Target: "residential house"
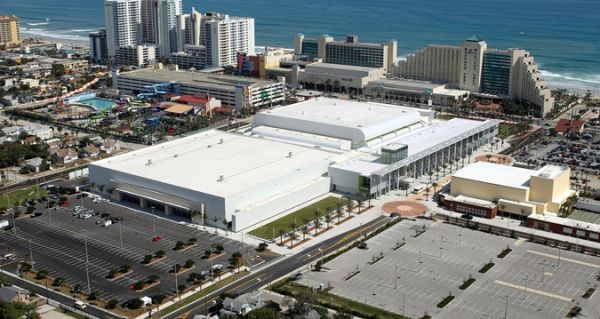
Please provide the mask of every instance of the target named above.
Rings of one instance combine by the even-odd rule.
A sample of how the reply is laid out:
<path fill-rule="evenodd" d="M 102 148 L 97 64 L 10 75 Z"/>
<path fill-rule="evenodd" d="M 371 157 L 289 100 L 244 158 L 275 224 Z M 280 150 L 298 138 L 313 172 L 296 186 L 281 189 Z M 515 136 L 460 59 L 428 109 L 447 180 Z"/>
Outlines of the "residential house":
<path fill-rule="evenodd" d="M 2 286 L 0 289 L 0 302 L 6 302 L 4 303 L 12 302 L 16 302 L 29 303 L 31 300 L 28 291 L 23 289 L 11 286 Z"/>
<path fill-rule="evenodd" d="M 78 156 L 76 152 L 69 148 L 65 148 L 67 149 L 62 149 L 54 150 L 51 156 L 52 156 L 52 162 L 59 165 L 65 165 L 73 162 L 77 160 Z"/>
<path fill-rule="evenodd" d="M 48 145 L 49 150 L 55 149 L 59 149 L 61 145 L 61 140 L 58 138 L 53 138 L 45 141 L 46 145 Z"/>
<path fill-rule="evenodd" d="M 223 302 L 223 307 L 220 313 L 224 316 L 235 316 L 240 315 L 244 316 L 249 312 L 256 309 L 263 307 L 265 305 L 264 298 L 261 298 L 263 293 L 255 291 L 241 295 L 235 298 L 225 298 Z"/>
<path fill-rule="evenodd" d="M 109 154 L 119 150 L 120 148 L 120 144 L 118 141 L 111 139 L 106 139 L 102 145 L 100 146 L 100 150 Z"/>
<path fill-rule="evenodd" d="M 46 161 L 40 157 L 36 157 L 25 161 L 25 163 L 22 168 L 25 168 L 35 172 L 39 172 L 44 170 L 44 165 L 45 167 Z"/>
<path fill-rule="evenodd" d="M 79 153 L 84 157 L 97 157 L 100 153 L 100 148 L 92 144 L 88 145 Z"/>
<path fill-rule="evenodd" d="M 1 129 L 5 136 L 10 139 L 12 140 L 16 140 L 22 132 L 25 132 L 25 129 L 23 127 L 19 126 L 8 126 L 10 127 L 5 127 Z"/>

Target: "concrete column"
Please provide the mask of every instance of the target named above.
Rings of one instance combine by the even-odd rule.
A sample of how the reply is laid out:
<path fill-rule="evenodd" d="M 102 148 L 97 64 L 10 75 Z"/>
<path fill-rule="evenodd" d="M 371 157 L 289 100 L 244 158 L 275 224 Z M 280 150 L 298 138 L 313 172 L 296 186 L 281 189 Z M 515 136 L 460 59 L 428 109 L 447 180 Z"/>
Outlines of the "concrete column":
<path fill-rule="evenodd" d="M 163 206 L 165 207 L 165 211 L 164 212 L 166 216 L 167 214 L 167 216 L 172 214 L 172 207 L 168 205 Z"/>
<path fill-rule="evenodd" d="M 145 199 L 144 198 L 140 198 L 139 200 L 139 204 L 141 208 L 145 208 L 147 207 L 147 203 Z"/>

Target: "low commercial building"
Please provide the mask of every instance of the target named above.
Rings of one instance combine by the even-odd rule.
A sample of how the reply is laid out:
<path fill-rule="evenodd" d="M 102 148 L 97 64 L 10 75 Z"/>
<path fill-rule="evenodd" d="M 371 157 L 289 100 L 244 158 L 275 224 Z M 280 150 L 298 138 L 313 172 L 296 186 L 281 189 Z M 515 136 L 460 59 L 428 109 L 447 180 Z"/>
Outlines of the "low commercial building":
<path fill-rule="evenodd" d="M 369 82 L 381 79 L 385 73 L 384 68 L 376 68 L 336 64 L 324 63 L 316 63 L 307 65 L 304 70 L 297 67 L 293 68 L 290 83 L 293 86 L 300 86 L 309 89 L 350 93 L 361 93 L 365 87 Z"/>
<path fill-rule="evenodd" d="M 179 52 L 171 53 L 169 60 L 170 63 L 176 65 L 182 69 L 189 69 L 193 68 L 199 70 L 203 69 L 209 66 L 207 61 L 207 52 L 206 47 L 198 45 L 196 46 L 190 45 L 186 45 L 183 51 Z"/>
<path fill-rule="evenodd" d="M 575 191 L 570 189 L 570 168 L 548 165 L 538 170 L 533 170 L 504 165 L 481 162 L 476 162 L 456 172 L 451 178 L 450 194 L 443 194 L 443 201 L 445 206 L 456 211 L 483 217 L 492 218 L 499 212 L 519 215 L 524 217 L 547 212 L 558 213 L 560 208 Z"/>
<path fill-rule="evenodd" d="M 165 84 L 176 88 L 176 95 L 190 95 L 209 96 L 220 100 L 224 106 L 232 107 L 239 111 L 249 108 L 255 108 L 279 104 L 284 101 L 284 94 L 285 84 L 281 82 L 276 82 L 263 80 L 222 75 L 217 75 L 186 71 L 173 71 L 162 68 L 149 68 L 118 74 L 116 78 L 116 86 L 122 93 L 135 95 L 146 92 L 153 86 Z"/>
<path fill-rule="evenodd" d="M 134 46 L 129 46 L 121 47 L 117 49 L 115 57 L 115 61 L 116 65 L 125 65 L 138 67 L 142 67 L 152 65 L 156 60 L 156 47 L 153 45 L 138 45 Z"/>
<path fill-rule="evenodd" d="M 400 79 L 385 79 L 379 79 L 368 83 L 364 91 L 365 98 L 372 100 L 391 103 L 406 102 L 446 106 L 453 106 L 469 97 L 469 91 L 452 89 L 443 84 L 438 84 L 430 82 Z"/>
<path fill-rule="evenodd" d="M 527 226 L 533 228 L 550 232 L 568 236 L 579 239 L 600 242 L 600 225 L 598 224 L 581 221 L 573 219 L 559 217 L 553 214 L 532 214 L 527 219 Z"/>

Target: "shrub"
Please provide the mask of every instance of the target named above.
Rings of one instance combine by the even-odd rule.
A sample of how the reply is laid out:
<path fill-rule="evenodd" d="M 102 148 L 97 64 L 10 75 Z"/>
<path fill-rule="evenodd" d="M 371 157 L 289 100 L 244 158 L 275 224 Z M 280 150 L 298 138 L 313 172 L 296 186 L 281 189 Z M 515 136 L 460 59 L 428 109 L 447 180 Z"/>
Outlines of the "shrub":
<path fill-rule="evenodd" d="M 116 269 L 111 269 L 108 274 L 107 277 L 107 278 L 111 279 L 115 278 L 118 273 Z"/>
<path fill-rule="evenodd" d="M 185 244 L 183 241 L 177 241 L 175 245 L 174 250 L 180 250 L 184 248 Z"/>
<path fill-rule="evenodd" d="M 109 309 L 114 309 L 116 308 L 118 304 L 118 300 L 116 299 L 112 299 L 110 300 L 109 300 L 106 307 Z"/>
<path fill-rule="evenodd" d="M 260 243 L 257 248 L 256 250 L 260 252 L 262 252 L 266 250 L 268 248 L 268 244 L 266 243 Z"/>
<path fill-rule="evenodd" d="M 155 257 L 160 258 L 164 256 L 165 256 L 165 252 L 163 250 L 159 250 L 155 252 Z"/>
<path fill-rule="evenodd" d="M 86 298 L 90 301 L 93 301 L 98 299 L 99 297 L 99 292 L 97 291 L 92 291 L 88 296 L 88 298 Z"/>
<path fill-rule="evenodd" d="M 186 261 L 184 265 L 185 268 L 190 268 L 194 266 L 195 264 L 196 263 L 192 260 L 190 259 Z"/>
<path fill-rule="evenodd" d="M 197 243 L 197 238 L 193 237 L 188 240 L 188 244 L 193 244 Z"/>
<path fill-rule="evenodd" d="M 133 285 L 135 290 L 140 290 L 144 288 L 145 284 L 145 282 L 140 280 L 141 281 L 138 281 Z"/>
<path fill-rule="evenodd" d="M 126 303 L 127 308 L 134 310 L 137 309 L 141 308 L 143 306 L 143 302 L 141 299 L 137 298 L 132 298 L 134 299 L 131 299 L 127 302 Z"/>
<path fill-rule="evenodd" d="M 143 259 L 142 264 L 148 264 L 152 261 L 153 257 L 152 255 L 145 255 Z"/>
<path fill-rule="evenodd" d="M 216 245 L 215 249 L 217 253 L 222 253 L 224 251 L 224 247 L 221 245 Z"/>

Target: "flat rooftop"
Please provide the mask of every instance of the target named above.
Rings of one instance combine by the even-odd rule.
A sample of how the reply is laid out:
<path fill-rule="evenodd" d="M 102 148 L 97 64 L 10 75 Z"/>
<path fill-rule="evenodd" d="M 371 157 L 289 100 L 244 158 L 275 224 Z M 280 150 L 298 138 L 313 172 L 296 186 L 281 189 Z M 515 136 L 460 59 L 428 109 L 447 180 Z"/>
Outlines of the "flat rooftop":
<path fill-rule="evenodd" d="M 343 127 L 363 129 L 374 126 L 380 125 L 388 121 L 393 118 L 403 117 L 414 118 L 416 123 L 420 118 L 419 111 L 413 108 L 369 102 L 361 102 L 350 100 L 346 100 L 320 97 L 318 98 L 309 100 L 261 112 L 283 118 L 308 121 L 316 123 L 327 124 Z M 418 114 L 418 118 L 414 116 Z"/>
<path fill-rule="evenodd" d="M 240 84 L 247 86 L 266 86 L 274 84 L 275 82 L 245 77 L 239 77 L 224 75 L 206 74 L 208 73 L 185 71 L 173 71 L 166 69 L 159 69 L 147 68 L 119 74 L 119 78 L 140 80 L 145 81 L 150 81 L 160 83 L 167 83 L 173 81 L 182 84 L 200 87 L 210 87 L 218 89 L 233 91 L 236 85 Z"/>
<path fill-rule="evenodd" d="M 348 65 L 335 64 L 319 62 L 317 63 L 310 64 L 306 66 L 306 70 L 310 72 L 314 71 L 318 71 L 319 69 L 324 70 L 336 70 L 355 71 L 364 72 L 366 73 L 382 69 L 380 68 L 367 67 Z"/>
<path fill-rule="evenodd" d="M 537 174 L 537 171 L 510 166 L 484 162 L 476 162 L 457 171 L 452 177 L 462 178 L 496 185 L 523 189 L 525 188 L 529 188 L 529 182 L 532 176 Z"/>
<path fill-rule="evenodd" d="M 325 162 L 329 164 L 338 155 L 320 150 L 262 138 L 257 138 L 214 130 L 204 132 L 99 161 L 91 164 L 127 174 L 134 174 L 138 177 L 218 196 L 226 197 L 283 177 L 303 168 Z M 218 180 L 223 176 L 223 181 Z"/>

